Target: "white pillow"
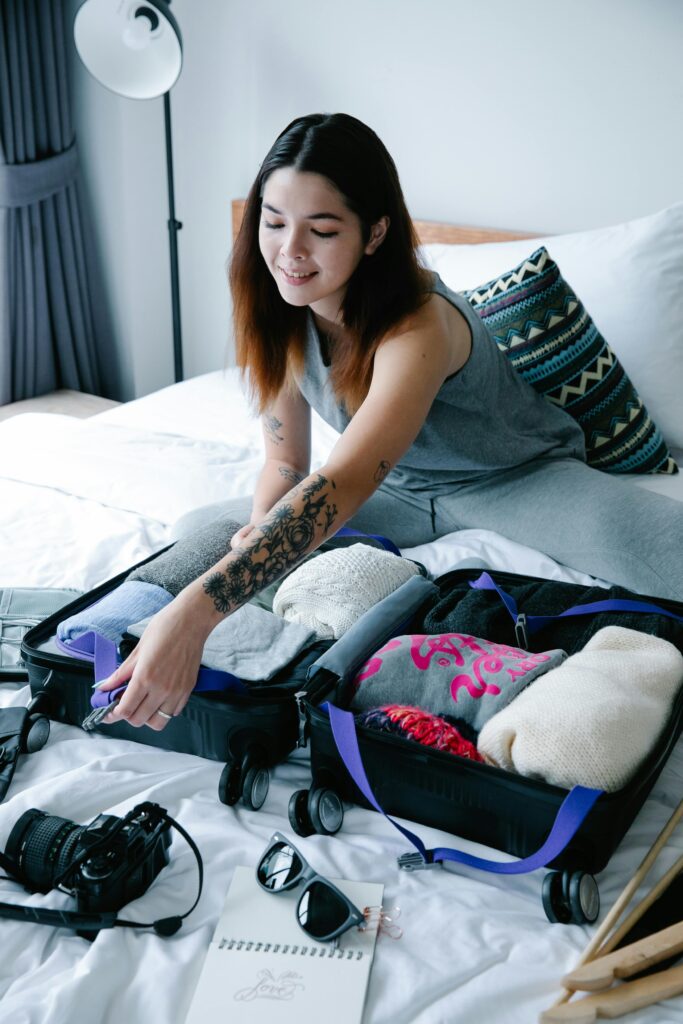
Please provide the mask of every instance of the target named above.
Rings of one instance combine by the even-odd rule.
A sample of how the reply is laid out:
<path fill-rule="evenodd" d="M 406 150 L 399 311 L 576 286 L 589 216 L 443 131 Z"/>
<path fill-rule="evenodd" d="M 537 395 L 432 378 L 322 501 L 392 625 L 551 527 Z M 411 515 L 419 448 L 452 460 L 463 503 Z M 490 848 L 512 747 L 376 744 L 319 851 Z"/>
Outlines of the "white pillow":
<path fill-rule="evenodd" d="M 446 284 L 457 291 L 474 288 L 514 267 L 526 256 L 542 245 L 546 246 L 567 281 L 575 291 L 606 340 L 615 351 L 669 445 L 683 448 L 683 415 L 680 410 L 683 393 L 683 202 L 650 216 L 597 230 L 510 242 L 461 245 L 428 244 L 422 247 L 425 263 L 438 272 Z"/>

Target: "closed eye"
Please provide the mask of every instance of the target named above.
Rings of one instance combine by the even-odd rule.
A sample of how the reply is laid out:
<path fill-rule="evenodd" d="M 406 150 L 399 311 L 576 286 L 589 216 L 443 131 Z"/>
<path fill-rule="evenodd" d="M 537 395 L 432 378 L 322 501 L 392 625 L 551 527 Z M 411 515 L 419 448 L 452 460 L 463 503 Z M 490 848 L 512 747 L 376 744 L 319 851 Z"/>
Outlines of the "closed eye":
<path fill-rule="evenodd" d="M 334 237 L 338 235 L 338 231 L 325 232 L 312 228 L 312 233 L 318 237 L 325 239 Z M 265 220 L 264 219 L 263 224 L 266 229 L 277 230 L 282 228 L 285 226 L 280 223 L 272 223 Z"/>

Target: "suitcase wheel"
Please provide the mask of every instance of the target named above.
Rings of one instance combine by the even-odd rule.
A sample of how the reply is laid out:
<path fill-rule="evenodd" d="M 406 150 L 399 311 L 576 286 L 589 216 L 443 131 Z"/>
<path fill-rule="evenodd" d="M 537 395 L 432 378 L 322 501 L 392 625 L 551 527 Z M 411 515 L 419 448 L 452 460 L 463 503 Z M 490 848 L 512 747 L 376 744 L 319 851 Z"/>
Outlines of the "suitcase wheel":
<path fill-rule="evenodd" d="M 47 742 L 50 734 L 50 723 L 48 718 L 44 714 L 32 713 L 27 716 L 26 725 L 22 735 L 20 748 L 22 753 L 33 753 L 43 748 Z"/>
<path fill-rule="evenodd" d="M 269 788 L 269 771 L 264 765 L 256 763 L 251 765 L 244 774 L 244 779 L 241 790 L 242 803 L 250 810 L 259 810 L 265 801 Z"/>
<path fill-rule="evenodd" d="M 343 804 L 336 791 L 328 787 L 312 788 L 308 797 L 307 811 L 312 825 L 316 833 L 326 835 L 332 835 L 338 832 L 342 826 L 344 815 Z"/>
<path fill-rule="evenodd" d="M 32 698 L 27 706 L 28 713 L 39 713 L 43 715 L 49 715 L 53 709 L 53 703 L 51 695 L 45 690 L 39 690 Z"/>
<path fill-rule="evenodd" d="M 308 801 L 309 791 L 305 789 L 294 791 L 290 798 L 288 806 L 288 816 L 290 824 L 295 833 L 302 837 L 307 837 L 313 834 L 315 830 L 308 814 Z"/>
<path fill-rule="evenodd" d="M 227 761 L 220 777 L 218 792 L 220 801 L 229 806 L 235 805 L 241 798 L 242 802 L 248 809 L 257 810 L 264 804 L 269 788 L 269 771 L 259 756 L 254 755 L 253 751 L 249 751 L 245 756 L 240 764 L 234 761 Z"/>
<path fill-rule="evenodd" d="M 599 915 L 600 902 L 597 884 L 593 876 L 583 871 L 563 872 L 551 870 L 545 876 L 542 887 L 542 904 L 547 917 L 552 923 L 573 924 L 593 923 Z"/>
<path fill-rule="evenodd" d="M 219 799 L 223 803 L 229 806 L 236 804 L 240 797 L 241 793 L 241 773 L 240 766 L 234 762 L 230 761 L 225 764 L 220 778 L 218 790 Z"/>

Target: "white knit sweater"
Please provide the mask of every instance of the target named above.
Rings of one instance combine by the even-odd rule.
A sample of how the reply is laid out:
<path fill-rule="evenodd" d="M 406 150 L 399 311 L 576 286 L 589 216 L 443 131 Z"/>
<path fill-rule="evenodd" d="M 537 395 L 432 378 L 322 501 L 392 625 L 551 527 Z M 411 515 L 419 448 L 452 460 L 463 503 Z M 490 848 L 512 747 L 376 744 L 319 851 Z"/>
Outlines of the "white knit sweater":
<path fill-rule="evenodd" d="M 419 571 L 414 563 L 397 555 L 359 543 L 325 552 L 306 562 L 287 577 L 277 591 L 273 603 L 273 612 L 290 621 L 301 623 L 313 629 L 319 638 L 339 638 L 361 615 L 390 594 Z"/>
<path fill-rule="evenodd" d="M 478 748 L 488 762 L 523 775 L 541 779 L 566 788 L 579 784 L 612 792 L 621 788 L 633 777 L 661 733 L 675 697 L 683 681 L 683 655 L 668 641 L 631 629 L 611 625 L 597 632 L 581 651 L 571 656 L 560 666 L 540 677 L 484 725 L 478 739 Z"/>

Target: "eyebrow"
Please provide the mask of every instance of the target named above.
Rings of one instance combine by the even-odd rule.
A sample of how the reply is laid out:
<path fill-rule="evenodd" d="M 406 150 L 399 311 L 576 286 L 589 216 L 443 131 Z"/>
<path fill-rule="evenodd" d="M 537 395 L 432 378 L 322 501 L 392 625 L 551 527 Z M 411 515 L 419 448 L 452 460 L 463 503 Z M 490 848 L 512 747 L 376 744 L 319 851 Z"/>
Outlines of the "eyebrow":
<path fill-rule="evenodd" d="M 335 214 L 330 212 L 319 212 L 307 216 L 305 219 L 314 220 L 333 220 L 341 222 L 342 218 Z M 262 208 L 267 210 L 272 213 L 279 216 L 283 216 L 281 211 L 266 203 L 262 203 Z"/>

